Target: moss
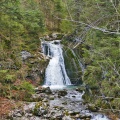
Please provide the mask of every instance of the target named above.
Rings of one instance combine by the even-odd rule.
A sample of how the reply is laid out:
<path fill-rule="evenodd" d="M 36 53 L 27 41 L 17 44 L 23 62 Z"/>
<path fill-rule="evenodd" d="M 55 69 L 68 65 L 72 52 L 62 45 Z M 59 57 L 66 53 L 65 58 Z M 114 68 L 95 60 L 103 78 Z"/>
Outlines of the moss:
<path fill-rule="evenodd" d="M 42 105 L 42 102 L 41 101 L 36 104 L 34 109 L 33 112 L 34 115 L 38 116 L 39 109 Z"/>

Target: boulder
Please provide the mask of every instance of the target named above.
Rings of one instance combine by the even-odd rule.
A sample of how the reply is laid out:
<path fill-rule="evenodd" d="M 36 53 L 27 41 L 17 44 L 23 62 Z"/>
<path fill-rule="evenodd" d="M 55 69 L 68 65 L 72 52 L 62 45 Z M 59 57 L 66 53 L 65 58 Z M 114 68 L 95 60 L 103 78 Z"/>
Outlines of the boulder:
<path fill-rule="evenodd" d="M 42 93 L 51 94 L 52 92 L 50 88 L 51 87 L 45 87 L 47 88 L 40 86 L 39 87 L 35 89 L 35 91 L 37 94 Z"/>
<path fill-rule="evenodd" d="M 57 34 L 56 33 L 52 33 L 51 36 L 52 38 L 56 39 L 57 38 Z"/>
<path fill-rule="evenodd" d="M 46 104 L 43 103 L 45 102 L 39 102 L 38 104 L 37 102 L 33 111 L 33 114 L 37 116 L 42 116 L 47 114 L 48 112 L 48 105 Z"/>
<path fill-rule="evenodd" d="M 52 92 L 50 88 L 51 87 L 47 87 L 46 89 L 45 87 L 45 93 L 47 94 L 51 94 Z"/>
<path fill-rule="evenodd" d="M 50 96 L 49 98 L 50 100 L 54 100 L 54 96 Z"/>
<path fill-rule="evenodd" d="M 67 91 L 65 90 L 61 90 L 59 91 L 58 92 L 58 96 L 66 96 L 67 95 Z"/>
<path fill-rule="evenodd" d="M 68 114 L 72 116 L 74 116 L 80 114 L 80 111 L 69 111 Z"/>
<path fill-rule="evenodd" d="M 81 117 L 78 118 L 82 119 L 86 119 L 84 120 L 88 119 L 91 120 L 89 119 L 93 116 L 89 115 L 83 115 L 85 114 L 79 116 Z"/>
<path fill-rule="evenodd" d="M 55 115 L 53 117 L 54 120 L 62 120 L 62 119 L 64 115 L 63 114 L 58 112 L 59 113 L 55 113 Z"/>
<path fill-rule="evenodd" d="M 26 51 L 22 51 L 21 54 L 22 59 L 23 61 L 27 59 L 32 57 L 31 53 L 30 53 Z"/>

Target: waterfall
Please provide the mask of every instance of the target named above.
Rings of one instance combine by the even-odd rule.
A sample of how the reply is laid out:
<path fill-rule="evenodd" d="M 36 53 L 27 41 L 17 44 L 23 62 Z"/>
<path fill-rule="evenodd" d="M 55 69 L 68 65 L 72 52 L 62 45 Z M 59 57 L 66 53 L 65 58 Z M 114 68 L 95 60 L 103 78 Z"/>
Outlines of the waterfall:
<path fill-rule="evenodd" d="M 71 83 L 69 77 L 67 75 L 65 68 L 64 60 L 62 52 L 62 48 L 60 44 L 60 41 L 58 40 L 54 40 L 56 41 L 51 41 L 49 42 L 45 41 L 42 43 L 42 47 L 44 54 L 50 57 L 50 60 L 45 72 L 45 81 L 44 85 L 46 86 L 55 87 L 59 87 L 67 85 L 71 85 Z"/>

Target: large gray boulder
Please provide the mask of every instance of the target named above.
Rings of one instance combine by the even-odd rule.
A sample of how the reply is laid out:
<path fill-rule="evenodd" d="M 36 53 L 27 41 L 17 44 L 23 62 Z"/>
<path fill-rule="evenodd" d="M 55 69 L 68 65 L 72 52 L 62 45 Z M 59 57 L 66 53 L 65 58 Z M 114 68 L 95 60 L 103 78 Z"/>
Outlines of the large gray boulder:
<path fill-rule="evenodd" d="M 31 53 L 30 53 L 26 51 L 22 51 L 21 54 L 22 60 L 25 60 L 32 57 Z"/>

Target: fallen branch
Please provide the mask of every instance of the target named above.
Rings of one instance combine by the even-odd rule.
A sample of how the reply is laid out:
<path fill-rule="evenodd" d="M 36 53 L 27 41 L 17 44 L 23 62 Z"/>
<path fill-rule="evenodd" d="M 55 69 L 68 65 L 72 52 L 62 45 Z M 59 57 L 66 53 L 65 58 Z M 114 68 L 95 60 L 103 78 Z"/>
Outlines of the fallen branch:
<path fill-rule="evenodd" d="M 107 109 L 99 108 L 98 112 L 99 110 L 99 112 L 108 111 L 113 111 L 111 109 Z M 120 110 L 116 109 L 113 109 L 115 113 L 116 112 L 120 112 Z"/>
<path fill-rule="evenodd" d="M 100 98 L 111 99 L 120 99 L 120 98 L 109 97 L 101 96 L 96 96 Z"/>

